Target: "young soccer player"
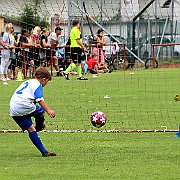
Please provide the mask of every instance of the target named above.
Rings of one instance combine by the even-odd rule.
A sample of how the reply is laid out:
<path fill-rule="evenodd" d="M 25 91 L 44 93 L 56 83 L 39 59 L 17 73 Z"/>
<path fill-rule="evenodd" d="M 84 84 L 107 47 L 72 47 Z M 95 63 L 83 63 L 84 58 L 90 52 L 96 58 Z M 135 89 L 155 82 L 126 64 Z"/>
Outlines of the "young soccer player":
<path fill-rule="evenodd" d="M 51 76 L 47 69 L 43 67 L 40 67 L 35 73 L 35 78 L 24 82 L 16 89 L 11 99 L 10 104 L 10 115 L 21 128 L 23 131 L 27 130 L 29 134 L 29 137 L 34 145 L 37 147 L 44 157 L 52 156 L 56 156 L 56 154 L 54 153 L 48 152 L 45 148 L 40 139 L 37 132 L 43 130 L 45 126 L 44 123 L 44 116 L 45 110 L 51 118 L 55 118 L 55 112 L 49 108 L 44 99 L 43 98 L 43 87 L 47 84 L 50 79 L 51 81 Z M 36 125 L 34 126 L 33 121 L 32 123 L 31 117 L 35 118 Z M 36 105 L 36 103 L 40 103 L 40 106 Z"/>

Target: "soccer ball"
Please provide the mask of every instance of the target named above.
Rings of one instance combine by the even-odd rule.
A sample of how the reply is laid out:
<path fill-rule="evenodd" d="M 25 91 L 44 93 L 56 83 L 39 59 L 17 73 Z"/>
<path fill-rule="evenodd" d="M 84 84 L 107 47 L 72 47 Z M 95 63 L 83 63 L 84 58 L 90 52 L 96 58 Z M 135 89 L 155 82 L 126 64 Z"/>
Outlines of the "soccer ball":
<path fill-rule="evenodd" d="M 105 125 L 107 119 L 105 114 L 102 112 L 94 112 L 91 116 L 90 118 L 92 125 L 99 128 Z"/>

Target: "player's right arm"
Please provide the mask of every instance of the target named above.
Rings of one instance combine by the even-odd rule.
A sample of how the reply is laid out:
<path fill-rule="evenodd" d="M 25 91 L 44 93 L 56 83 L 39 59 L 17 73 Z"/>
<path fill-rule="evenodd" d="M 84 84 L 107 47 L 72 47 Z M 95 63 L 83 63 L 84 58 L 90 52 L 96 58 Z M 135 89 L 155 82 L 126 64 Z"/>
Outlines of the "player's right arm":
<path fill-rule="evenodd" d="M 53 118 L 55 117 L 55 112 L 54 111 L 50 109 L 44 100 L 40 100 L 39 103 L 41 106 L 41 107 L 45 108 L 44 109 L 52 119 Z"/>
<path fill-rule="evenodd" d="M 44 99 L 42 95 L 42 84 L 40 85 L 39 86 L 35 91 L 34 93 L 35 101 L 39 103 L 41 107 L 45 108 L 44 109 L 52 119 L 53 118 L 55 117 L 55 112 L 49 108 Z"/>

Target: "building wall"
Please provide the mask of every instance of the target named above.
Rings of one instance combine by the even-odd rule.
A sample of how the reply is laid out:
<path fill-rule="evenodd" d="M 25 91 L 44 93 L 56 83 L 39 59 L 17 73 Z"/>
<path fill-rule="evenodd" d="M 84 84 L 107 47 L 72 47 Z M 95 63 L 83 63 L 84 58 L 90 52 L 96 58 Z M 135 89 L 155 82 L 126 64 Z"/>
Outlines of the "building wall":
<path fill-rule="evenodd" d="M 85 2 L 88 13 L 93 17 L 96 17 L 100 19 L 101 19 L 101 15 L 104 19 L 104 20 L 108 20 L 109 19 L 105 16 L 107 15 L 110 17 L 118 14 L 119 7 L 121 10 L 121 17 L 123 21 L 129 21 L 141 10 L 145 7 L 146 4 L 150 2 L 151 1 L 143 0 L 121 0 L 121 4 L 119 0 L 89 0 Z M 58 14 L 64 18 L 64 19 L 68 19 L 68 7 L 70 7 L 70 10 L 69 15 L 72 16 L 81 16 L 82 14 L 73 4 L 69 5 L 69 0 L 44 0 L 40 8 L 42 16 L 49 16 L 50 19 L 54 14 Z M 156 0 L 148 9 L 144 14 L 145 19 L 146 18 L 153 18 L 156 12 L 157 17 L 160 18 L 164 19 L 166 17 L 171 15 L 171 9 L 166 8 L 162 8 L 163 5 L 166 0 Z M 0 7 L 0 15 L 2 14 L 1 13 L 9 15 L 18 16 L 21 12 L 22 14 L 22 9 L 24 1 L 22 0 L 13 1 L 13 3 L 12 4 L 12 0 L 1 0 Z M 174 1 L 174 17 L 178 20 L 180 21 L 180 4 L 179 0 Z M 83 4 L 83 0 L 74 0 L 75 3 L 79 5 L 79 7 L 83 9 L 82 2 Z M 26 0 L 25 3 L 29 3 L 32 1 L 30 0 Z M 104 12 L 101 12 L 101 8 L 102 10 Z"/>
<path fill-rule="evenodd" d="M 4 17 L 0 17 L 0 33 L 4 31 Z"/>
<path fill-rule="evenodd" d="M 86 7 L 89 15 L 95 19 L 106 29 L 113 34 L 120 34 L 124 37 L 128 37 L 127 29 L 128 29 L 124 22 L 130 22 L 134 16 L 142 10 L 149 1 L 145 0 L 121 0 L 121 4 L 119 0 L 88 0 L 90 1 L 85 1 Z M 68 3 L 71 0 L 64 0 L 66 1 L 61 0 L 57 1 L 58 0 L 44 0 L 41 6 L 41 12 L 43 17 L 44 14 L 49 17 L 49 23 L 53 17 L 56 13 L 59 17 L 60 21 L 59 20 L 60 25 L 64 29 L 63 33 L 68 35 L 69 28 L 67 24 L 66 25 L 68 18 L 70 22 L 75 18 L 85 18 L 85 16 L 78 8 L 71 4 L 70 6 Z M 148 9 L 142 16 L 142 18 L 147 19 L 155 19 L 155 17 L 160 19 L 164 19 L 168 17 L 171 18 L 172 12 L 172 8 L 162 8 L 163 3 L 167 0 L 156 0 Z M 18 0 L 12 4 L 12 0 L 3 0 L 0 4 L 0 10 L 5 14 L 17 16 L 22 12 L 22 8 L 18 4 L 23 4 L 24 0 Z M 174 1 L 174 20 L 180 21 L 180 5 L 179 1 Z M 90 34 L 89 28 L 87 25 L 87 21 L 84 19 L 83 30 L 84 34 Z M 119 16 L 120 20 L 115 23 L 108 19 L 116 15 Z M 75 3 L 78 4 L 81 9 L 84 10 L 82 4 L 83 0 L 74 0 Z M 91 25 L 93 26 L 93 32 L 96 32 L 99 27 L 95 25 Z M 15 31 L 20 31 L 20 28 L 18 24 L 15 24 Z M 56 25 L 52 24 L 52 32 L 54 29 Z M 178 33 L 180 29 L 178 22 L 177 31 Z M 108 22 L 109 23 L 104 24 L 101 20 Z M 28 0 L 25 2 L 28 3 L 32 1 Z M 0 26 L 3 26 L 3 23 L 0 23 Z M 119 14 L 119 9 L 121 10 Z M 101 11 L 102 8 L 102 13 Z"/>

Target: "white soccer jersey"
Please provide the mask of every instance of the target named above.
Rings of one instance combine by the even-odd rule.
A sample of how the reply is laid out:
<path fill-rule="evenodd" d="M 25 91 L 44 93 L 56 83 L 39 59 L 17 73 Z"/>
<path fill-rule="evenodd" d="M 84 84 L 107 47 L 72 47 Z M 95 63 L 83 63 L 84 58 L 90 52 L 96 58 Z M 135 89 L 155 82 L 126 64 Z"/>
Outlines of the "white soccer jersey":
<path fill-rule="evenodd" d="M 21 116 L 29 114 L 36 110 L 36 106 L 34 102 L 38 102 L 41 100 L 43 100 L 43 90 L 42 85 L 39 81 L 35 79 L 31 79 L 24 82 L 17 88 L 12 97 L 10 103 L 10 116 Z"/>

